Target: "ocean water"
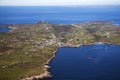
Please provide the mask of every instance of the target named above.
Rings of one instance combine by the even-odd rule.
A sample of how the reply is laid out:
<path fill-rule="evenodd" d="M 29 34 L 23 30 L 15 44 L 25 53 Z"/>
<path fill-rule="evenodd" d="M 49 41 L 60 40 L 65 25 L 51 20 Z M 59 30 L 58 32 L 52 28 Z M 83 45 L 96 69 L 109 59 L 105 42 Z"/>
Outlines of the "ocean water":
<path fill-rule="evenodd" d="M 0 27 L 0 33 L 7 32 L 9 32 L 11 29 L 7 27 Z"/>
<path fill-rule="evenodd" d="M 81 46 L 77 48 L 62 47 L 60 48 L 59 49 L 55 58 L 48 64 L 53 68 L 49 69 L 49 70 L 53 76 L 52 78 L 46 79 L 44 80 L 120 80 L 120 46 L 116 45 L 96 44 L 95 45 L 85 46 Z M 26 24 L 35 23 L 41 21 L 45 21 L 56 24 L 70 24 L 83 22 L 98 21 L 108 21 L 112 22 L 117 25 L 119 25 L 120 23 L 120 6 L 80 6 L 74 7 L 76 6 L 70 7 L 72 6 L 66 7 L 51 7 L 53 6 L 43 7 L 37 6 L 35 7 L 31 6 L 27 7 L 23 6 L 22 7 L 18 6 L 11 6 L 13 7 L 7 6 L 0 6 L 0 25 L 5 24 Z M 7 32 L 7 29 L 5 28 L 0 28 L 0 32 Z"/>
<path fill-rule="evenodd" d="M 49 66 L 51 66 L 51 69 L 47 70 L 52 74 L 53 77 L 48 79 L 42 79 L 45 80 L 120 80 L 120 46 L 116 45 L 100 44 L 95 44 L 93 45 L 85 46 L 81 46 L 77 48 L 61 47 L 58 51 L 55 58 L 49 63 Z"/>
<path fill-rule="evenodd" d="M 83 22 L 96 21 L 108 21 L 112 22 L 116 24 L 120 24 L 120 6 L 75 6 L 71 7 L 73 6 L 64 7 L 50 6 L 52 7 L 48 6 L 44 7 L 45 6 L 35 6 L 37 7 L 33 6 L 28 6 L 30 7 L 22 6 L 23 7 L 17 6 L 0 6 L 0 24 L 18 24 L 31 23 L 35 23 L 41 21 L 45 21 L 56 24 L 70 24 Z"/>

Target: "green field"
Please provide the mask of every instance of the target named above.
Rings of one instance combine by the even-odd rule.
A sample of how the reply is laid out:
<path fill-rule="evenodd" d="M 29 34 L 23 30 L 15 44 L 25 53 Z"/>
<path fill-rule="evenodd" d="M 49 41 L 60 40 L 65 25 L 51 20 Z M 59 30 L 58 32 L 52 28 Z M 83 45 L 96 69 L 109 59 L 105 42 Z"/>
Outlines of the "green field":
<path fill-rule="evenodd" d="M 89 44 L 99 42 L 115 44 L 120 44 L 120 27 L 115 26 L 109 23 L 103 22 L 89 22 L 91 23 L 86 23 L 70 25 L 66 25 L 52 24 L 44 23 L 30 24 L 12 25 L 8 26 L 12 29 L 10 32 L 4 33 L 0 33 L 0 80 L 15 80 L 36 75 L 39 75 L 43 73 L 44 71 L 43 67 L 44 65 L 55 53 L 52 52 L 56 51 L 59 46 L 75 46 L 79 44 Z"/>

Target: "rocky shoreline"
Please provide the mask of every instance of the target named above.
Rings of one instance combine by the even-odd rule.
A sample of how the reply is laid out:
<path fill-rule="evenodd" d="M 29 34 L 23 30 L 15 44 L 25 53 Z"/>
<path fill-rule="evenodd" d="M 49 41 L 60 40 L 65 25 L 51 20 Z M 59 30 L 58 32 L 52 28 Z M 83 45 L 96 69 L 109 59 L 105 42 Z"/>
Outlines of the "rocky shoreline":
<path fill-rule="evenodd" d="M 8 25 L 8 28 L 12 29 L 6 34 L 7 33 L 1 33 L 1 44 L 3 44 L 1 47 L 1 52 L 3 56 L 3 53 L 6 57 L 7 58 L 13 55 L 17 56 L 15 57 L 19 57 L 18 55 L 14 54 L 16 50 L 16 53 L 18 52 L 23 58 L 23 60 L 18 64 L 12 66 L 19 67 L 19 65 L 21 70 L 21 74 L 15 75 L 13 72 L 13 74 L 15 79 L 13 80 L 17 80 L 16 79 L 16 75 L 18 77 L 17 79 L 24 80 L 38 80 L 50 77 L 52 77 L 51 73 L 47 71 L 51 67 L 47 65 L 49 64 L 49 63 L 55 56 L 55 54 L 57 50 L 54 50 L 57 48 L 53 48 L 53 46 L 57 47 L 58 50 L 58 47 L 78 47 L 86 45 L 99 44 L 120 44 L 120 37 L 119 32 L 120 34 L 120 28 L 107 23 L 93 22 L 89 23 L 86 23 L 71 25 L 50 24 L 46 23 L 29 24 L 25 24 L 19 25 L 21 24 L 12 25 Z M 25 68 L 23 67 L 29 68 L 29 69 L 28 73 L 32 71 L 33 71 L 33 73 L 27 74 L 23 72 Z M 4 78 L 1 74 L 1 76 L 0 78 Z M 39 74 L 42 73 L 41 75 L 37 75 L 35 74 Z M 4 65 L 4 63 L 1 63 L 1 65 Z M 10 79 L 9 75 L 11 74 L 7 74 Z M 15 61 L 17 60 L 20 61 L 17 58 Z M 22 51 L 23 49 L 23 52 L 19 52 L 20 51 Z M 6 36 L 6 38 L 3 37 Z M 19 51 L 17 51 L 18 48 Z M 7 61 L 6 61 L 4 62 L 9 62 Z M 22 65 L 23 68 L 21 68 Z M 16 73 L 18 73 L 17 70 Z M 0 73 L 5 73 L 3 72 L 2 72 Z M 37 54 L 32 54 L 35 53 Z M 35 61 L 36 63 L 33 62 Z M 7 73 L 7 68 L 6 71 Z M 7 77 L 6 75 L 5 78 Z M 53 55 L 52 53 L 53 51 Z"/>
<path fill-rule="evenodd" d="M 49 72 L 48 71 L 49 67 L 50 68 L 52 67 L 48 66 L 49 62 L 53 59 L 55 58 L 57 50 L 56 49 L 53 53 L 54 55 L 45 63 L 43 67 L 44 73 L 42 73 L 42 74 L 29 77 L 27 77 L 19 80 L 38 80 L 52 77 L 51 73 Z"/>
<path fill-rule="evenodd" d="M 43 67 L 44 71 L 44 73 L 43 74 L 30 77 L 27 77 L 23 79 L 19 79 L 22 80 L 38 80 L 47 78 L 51 78 L 52 76 L 50 72 L 48 72 L 48 69 L 52 67 L 48 66 L 49 62 L 53 59 L 55 58 L 56 54 L 56 53 L 58 49 L 52 53 L 55 54 L 45 63 Z M 113 43 L 100 42 L 93 42 L 95 43 L 85 44 L 81 44 L 68 46 L 59 46 L 62 47 L 77 47 L 89 45 L 98 44 L 111 44 Z M 119 45 L 118 43 L 117 45 Z"/>

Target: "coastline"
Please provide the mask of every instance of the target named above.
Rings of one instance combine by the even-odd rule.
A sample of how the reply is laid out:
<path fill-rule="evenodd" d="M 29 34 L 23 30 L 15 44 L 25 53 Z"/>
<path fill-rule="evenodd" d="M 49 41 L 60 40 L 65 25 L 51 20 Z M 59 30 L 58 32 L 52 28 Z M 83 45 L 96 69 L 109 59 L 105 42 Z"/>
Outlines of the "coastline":
<path fill-rule="evenodd" d="M 48 66 L 49 62 L 53 59 L 55 58 L 57 50 L 58 50 L 58 48 L 53 52 L 51 53 L 55 54 L 49 59 L 47 60 L 49 61 L 45 62 L 43 68 L 44 72 L 43 73 L 39 75 L 35 75 L 30 77 L 27 77 L 19 80 L 38 80 L 52 77 L 51 73 L 49 72 L 48 71 L 49 67 L 50 68 L 52 67 Z"/>
<path fill-rule="evenodd" d="M 102 42 L 93 42 L 95 43 L 84 44 L 80 44 L 72 46 L 67 46 L 68 47 L 77 47 L 90 45 L 97 44 L 108 44 L 113 45 L 111 44 L 119 45 L 120 45 L 120 44 L 114 43 Z M 65 46 L 65 47 L 66 47 L 66 46 Z"/>
<path fill-rule="evenodd" d="M 27 76 L 20 78 L 17 79 L 24 80 L 42 80 L 40 79 L 44 80 L 42 79 L 52 77 L 51 73 L 47 70 L 52 67 L 48 66 L 48 65 L 52 59 L 54 59 L 56 56 L 56 52 L 58 51 L 59 47 L 71 47 L 72 48 L 73 47 L 77 47 L 90 45 L 97 44 L 113 44 L 117 45 L 115 44 L 120 45 L 120 43 L 116 41 L 117 42 L 108 42 L 110 41 L 106 42 L 108 41 L 99 42 L 99 39 L 97 43 L 97 41 L 91 41 L 93 42 L 89 41 L 91 42 L 87 41 L 89 42 L 78 43 L 80 42 L 76 43 L 72 43 L 68 44 L 70 43 L 66 43 L 62 42 L 64 43 L 61 42 L 60 46 L 59 45 L 58 47 L 59 43 L 53 41 L 55 41 L 54 38 L 56 38 L 52 35 L 53 36 L 52 39 L 54 44 L 58 44 L 56 50 L 55 50 L 50 53 L 54 53 L 52 54 L 51 55 L 49 58 L 45 58 L 48 59 L 44 61 L 41 67 L 41 72 L 39 73 L 42 73 L 38 75 L 34 75 L 34 74 L 30 76 Z M 16 25 L 12 26 L 8 26 L 8 28 L 12 29 L 7 33 L 15 33 L 20 30 L 23 29 L 24 31 L 24 28 L 20 28 L 19 25 Z M 45 25 L 45 31 L 46 29 L 47 31 L 49 27 L 47 27 L 46 26 L 48 26 L 47 23 L 42 23 L 38 24 L 37 26 L 33 27 L 30 25 L 25 26 L 25 30 L 30 28 L 26 27 L 29 26 L 31 26 L 31 29 L 35 28 L 39 28 L 38 27 L 38 25 L 44 26 L 42 25 Z M 43 39 L 47 41 L 43 43 L 50 43 L 50 41 L 46 39 Z M 57 39 L 59 40 L 59 37 L 61 37 L 60 35 Z M 47 37 L 52 38 L 50 36 Z M 85 40 L 88 39 L 89 40 L 87 37 Z M 39 44 L 38 42 L 38 46 L 39 48 Z M 53 26 L 54 28 L 54 25 L 50 25 Z M 111 39 L 113 38 L 108 38 Z M 66 25 L 65 27 L 67 27 Z M 74 37 L 73 35 L 72 37 Z M 75 42 L 74 40 L 73 42 Z M 35 46 L 37 46 L 36 44 Z M 79 39 L 79 36 L 78 37 Z"/>
<path fill-rule="evenodd" d="M 45 61 L 43 68 L 44 72 L 42 74 L 29 77 L 23 78 L 25 79 L 19 79 L 22 80 L 39 80 L 47 78 L 51 78 L 52 77 L 51 73 L 47 70 L 52 67 L 48 66 L 49 62 L 56 57 L 56 52 L 58 51 L 59 47 L 53 52 L 52 51 L 53 55 L 46 63 Z M 105 42 L 107 43 L 103 42 L 95 42 L 93 43 L 85 44 L 81 44 L 68 46 L 59 46 L 62 47 L 72 47 L 70 48 L 77 47 L 84 46 L 96 44 L 111 44 L 113 43 L 109 43 Z M 117 45 L 119 45 L 118 43 Z"/>

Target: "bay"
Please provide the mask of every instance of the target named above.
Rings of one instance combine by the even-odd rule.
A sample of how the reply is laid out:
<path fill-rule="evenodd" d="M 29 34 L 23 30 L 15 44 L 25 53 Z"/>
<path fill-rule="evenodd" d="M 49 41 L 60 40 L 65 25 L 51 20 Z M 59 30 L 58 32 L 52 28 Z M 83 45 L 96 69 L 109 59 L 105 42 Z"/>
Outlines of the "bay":
<path fill-rule="evenodd" d="M 51 69 L 47 70 L 52 74 L 53 77 L 48 79 L 43 79 L 46 80 L 120 80 L 120 46 L 116 45 L 102 44 L 92 44 L 94 45 L 82 46 L 81 46 L 77 48 L 63 47 L 59 48 L 58 52 L 57 52 L 56 56 L 49 64 L 50 67 L 51 65 Z"/>
<path fill-rule="evenodd" d="M 9 32 L 11 29 L 7 27 L 0 27 L 0 32 Z"/>

